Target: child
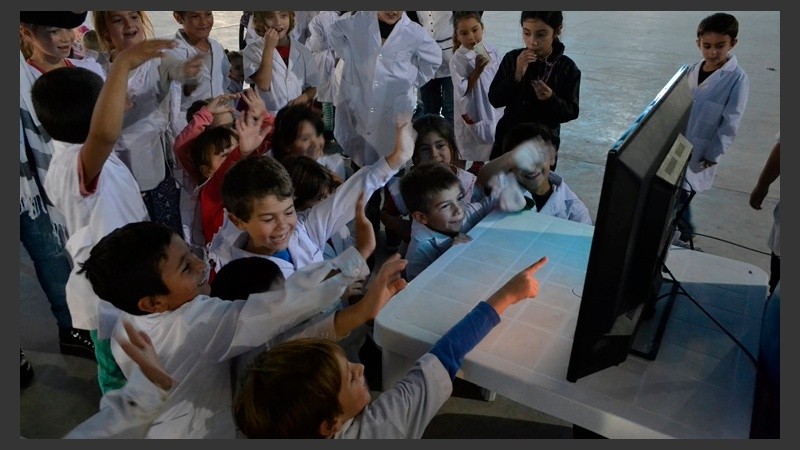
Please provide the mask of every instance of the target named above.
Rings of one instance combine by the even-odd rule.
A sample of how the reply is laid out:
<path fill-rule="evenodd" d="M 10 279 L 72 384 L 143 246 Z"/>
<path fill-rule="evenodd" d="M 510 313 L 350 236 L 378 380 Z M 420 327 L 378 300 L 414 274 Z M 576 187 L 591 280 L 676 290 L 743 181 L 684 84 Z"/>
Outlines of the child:
<path fill-rule="evenodd" d="M 230 65 L 225 86 L 225 91 L 230 94 L 235 94 L 243 92 L 245 78 L 244 74 L 243 57 L 241 52 L 237 51 L 231 51 L 225 50 L 226 55 Z"/>
<path fill-rule="evenodd" d="M 116 336 L 120 334 L 123 321 L 127 320 L 149 335 L 166 371 L 176 381 L 158 416 L 148 423 L 147 438 L 232 438 L 235 434 L 231 413 L 230 359 L 266 342 L 336 303 L 347 284 L 367 273 L 364 258 L 374 251 L 375 242 L 370 233 L 360 233 L 357 246 L 335 260 L 307 267 L 295 277 L 286 280 L 284 289 L 250 296 L 245 300 L 226 301 L 208 296 L 208 264 L 194 255 L 179 235 L 163 225 L 141 221 L 121 227 L 102 239 L 92 250 L 89 258 L 81 264 L 81 272 L 90 282 L 95 292 L 115 307 L 104 311 L 103 332 Z M 375 287 L 366 293 L 363 306 L 346 317 L 339 314 L 331 315 L 322 336 L 337 337 L 374 316 L 402 284 L 396 281 L 403 264 L 396 261 L 379 271 Z M 114 342 L 112 349 L 124 372 L 129 375 L 136 369 L 134 363 Z"/>
<path fill-rule="evenodd" d="M 453 11 L 406 11 L 406 15 L 414 22 L 420 24 L 427 33 L 434 39 L 441 50 L 442 56 L 442 61 L 431 80 L 420 86 L 419 95 L 423 108 L 418 114 L 427 114 L 442 115 L 453 127 L 454 119 L 454 95 L 451 77 L 450 64 L 454 51 L 453 26 Z"/>
<path fill-rule="evenodd" d="M 169 55 L 149 60 L 130 73 L 128 80 L 126 109 L 124 113 L 123 129 L 114 151 L 130 169 L 137 182 L 151 220 L 168 225 L 178 232 L 183 232 L 180 211 L 180 190 L 172 172 L 173 163 L 169 149 L 172 139 L 169 129 L 169 117 L 163 106 L 169 94 L 169 86 L 172 81 L 191 82 L 199 75 L 203 66 L 203 59 L 200 55 L 183 61 Z M 138 43 L 145 41 L 152 33 L 152 24 L 144 11 L 93 11 L 94 28 L 100 38 L 102 46 L 110 55 L 110 68 L 116 59 L 116 54 Z"/>
<path fill-rule="evenodd" d="M 320 82 L 318 70 L 310 50 L 290 35 L 295 25 L 295 13 L 291 11 L 255 11 L 252 18 L 254 31 L 262 38 L 248 44 L 242 52 L 245 72 L 248 82 L 255 83 L 270 113 L 275 114 L 287 104 L 311 104 L 316 94 L 316 87 Z"/>
<path fill-rule="evenodd" d="M 438 163 L 426 163 L 413 168 L 401 179 L 400 186 L 403 198 L 412 218 L 410 237 L 406 258 L 409 262 L 405 274 L 410 282 L 450 247 L 459 243 L 467 242 L 472 239 L 465 234 L 497 205 L 497 196 L 485 197 L 482 201 L 469 203 L 463 201 L 464 197 L 459 179 L 448 167 Z"/>
<path fill-rule="evenodd" d="M 26 61 L 33 73 L 37 77 L 58 67 L 81 67 L 91 70 L 105 79 L 106 75 L 105 71 L 94 59 L 76 59 L 70 58 L 74 36 L 73 29 L 42 25 L 20 21 L 21 48 L 26 55 Z"/>
<path fill-rule="evenodd" d="M 345 61 L 338 96 L 335 100 L 336 111 L 334 133 L 337 142 L 351 159 L 354 171 L 361 167 L 371 164 L 390 153 L 396 131 L 393 126 L 395 117 L 399 115 L 411 117 L 417 103 L 417 89 L 432 79 L 442 60 L 442 51 L 433 38 L 420 25 L 413 22 L 401 11 L 359 11 L 350 16 L 337 20 L 331 25 L 330 44 L 336 55 Z M 380 229 L 380 208 L 382 196 L 380 192 L 371 197 L 367 206 L 367 213 L 376 231 Z"/>
<path fill-rule="evenodd" d="M 524 209 L 534 209 L 540 213 L 591 225 L 592 221 L 588 209 L 580 199 L 568 186 L 561 176 L 550 170 L 555 154 L 552 135 L 550 129 L 537 123 L 518 124 L 507 133 L 502 155 L 486 163 L 479 173 L 478 182 L 485 183 L 498 173 L 507 172 L 513 173 L 525 196 L 526 205 Z"/>
<path fill-rule="evenodd" d="M 352 173 L 349 161 L 339 153 L 324 153 L 325 144 L 323 120 L 317 112 L 307 105 L 302 104 L 284 106 L 275 117 L 275 132 L 273 137 L 272 156 L 280 161 L 289 154 L 297 154 L 306 155 L 330 170 L 342 180 L 346 180 Z"/>
<path fill-rule="evenodd" d="M 739 65 L 735 55 L 729 53 L 738 42 L 738 20 L 728 13 L 717 13 L 704 18 L 698 25 L 696 42 L 703 59 L 691 67 L 688 77 L 693 99 L 693 103 L 685 135 L 693 146 L 685 177 L 684 188 L 698 193 L 711 189 L 720 158 L 730 149 L 738 131 L 747 103 L 749 91 L 749 77 Z M 680 234 L 678 243 L 693 245 L 694 226 L 692 222 L 691 203 L 686 208 L 678 227 Z M 688 193 L 683 193 L 683 199 L 688 199 Z"/>
<path fill-rule="evenodd" d="M 465 165 L 467 161 L 472 161 L 469 171 L 477 175 L 484 162 L 490 159 L 491 149 L 495 139 L 495 129 L 499 120 L 502 116 L 504 108 L 495 108 L 488 101 L 489 87 L 499 67 L 499 59 L 496 49 L 484 39 L 484 26 L 481 20 L 482 15 L 477 11 L 455 11 L 453 15 L 454 41 L 453 57 L 450 61 L 450 70 L 455 96 L 455 113 L 454 122 L 455 140 L 461 150 L 463 159 L 460 163 Z"/>
<path fill-rule="evenodd" d="M 490 158 L 494 159 L 502 154 L 502 145 L 506 132 L 517 123 L 534 122 L 543 124 L 551 130 L 556 154 L 551 170 L 556 170 L 558 150 L 560 143 L 560 124 L 576 119 L 579 113 L 579 97 L 581 73 L 574 61 L 564 54 L 565 46 L 559 39 L 563 25 L 563 11 L 522 11 L 520 21 L 525 47 L 506 53 L 490 86 L 488 96 L 490 104 L 496 108 L 505 107 L 503 116 L 497 123 L 494 143 Z"/>
<path fill-rule="evenodd" d="M 240 160 L 255 155 L 262 155 L 266 152 L 262 145 L 265 135 L 261 118 L 247 113 L 237 118 L 235 132 L 226 127 L 208 128 L 195 139 L 191 151 L 191 157 L 194 171 L 201 174 L 199 190 L 199 198 L 202 232 L 206 243 L 210 242 L 223 223 L 224 219 L 224 213 L 222 201 L 222 184 L 226 174 L 230 168 Z"/>
<path fill-rule="evenodd" d="M 315 205 L 305 215 L 297 215 L 293 203 L 294 188 L 286 169 L 279 162 L 269 157 L 247 158 L 234 165 L 226 175 L 222 185 L 222 197 L 229 221 L 212 240 L 210 249 L 216 259 L 218 268 L 237 258 L 258 255 L 271 259 L 279 265 L 287 278 L 297 269 L 313 262 L 322 261 L 326 241 L 354 218 L 353 207 L 362 191 L 368 195 L 380 188 L 411 158 L 413 137 L 408 123 L 400 121 L 397 126 L 396 138 L 394 151 L 374 164 L 357 172 L 338 188 L 333 195 Z"/>
<path fill-rule="evenodd" d="M 26 62 L 22 49 L 32 50 L 23 36 L 26 32 L 23 28 L 30 30 L 54 30 L 67 29 L 79 25 L 85 20 L 87 13 L 78 14 L 67 11 L 20 11 L 20 27 L 21 45 L 19 61 L 20 73 L 20 110 L 19 158 L 20 163 L 19 214 L 19 240 L 30 256 L 39 282 L 47 299 L 58 328 L 59 349 L 61 353 L 95 359 L 95 349 L 88 330 L 74 328 L 66 297 L 65 286 L 68 280 L 72 265 L 68 251 L 65 247 L 68 237 L 65 219 L 52 202 L 45 200 L 49 197 L 43 188 L 54 150 L 51 138 L 44 130 L 34 110 L 31 94 L 31 86 L 42 73 Z M 85 61 L 75 61 L 75 65 L 81 66 Z M 63 60 L 63 53 L 59 53 L 59 59 Z M 100 69 L 101 74 L 105 78 L 105 72 Z"/>
<path fill-rule="evenodd" d="M 482 197 L 482 193 L 474 188 L 476 176 L 465 170 L 459 164 L 461 160 L 460 151 L 455 139 L 452 126 L 446 119 L 439 115 L 425 114 L 414 121 L 414 128 L 417 134 L 412 161 L 414 166 L 431 162 L 438 162 L 448 166 L 453 173 L 458 177 L 463 191 L 464 198 L 468 201 L 479 201 Z M 403 247 L 410 242 L 411 220 L 408 216 L 409 212 L 400 193 L 400 176 L 395 176 L 390 180 L 385 189 L 387 193 L 381 212 L 381 219 L 386 230 L 387 240 L 387 247 L 394 248 Z"/>
<path fill-rule="evenodd" d="M 173 135 L 177 136 L 187 126 L 186 111 L 196 100 L 212 98 L 224 94 L 229 72 L 231 66 L 222 45 L 209 36 L 214 24 L 213 11 L 173 11 L 173 17 L 181 27 L 174 36 L 179 45 L 168 53 L 179 59 L 188 59 L 199 56 L 203 62 L 203 67 L 198 78 L 188 83 L 172 83 L 170 90 L 171 94 L 170 119 Z"/>
<path fill-rule="evenodd" d="M 148 220 L 148 214 L 137 184 L 130 171 L 113 151 L 121 134 L 129 73 L 173 44 L 169 41 L 149 40 L 132 46 L 116 55 L 118 61 L 111 66 L 105 84 L 100 76 L 85 68 L 65 68 L 55 69 L 43 75 L 34 83 L 31 94 L 36 112 L 44 128 L 54 140 L 54 154 L 45 181 L 45 188 L 51 201 L 64 216 L 69 236 L 67 247 L 73 262 L 84 260 L 92 246 L 111 231 L 127 223 Z M 67 301 L 75 327 L 90 330 L 94 342 L 98 366 L 98 381 L 103 392 L 121 387 L 124 380 L 110 355 L 107 341 L 102 342 L 97 338 L 99 300 L 82 278 L 76 275 L 77 267 L 73 267 L 67 283 Z M 72 114 L 62 114 L 67 107 Z"/>
<path fill-rule="evenodd" d="M 535 274 L 548 260 L 544 257 L 513 277 L 485 301 L 477 304 L 475 308 L 438 340 L 430 351 L 418 359 L 414 366 L 396 386 L 383 392 L 373 401 L 365 381 L 363 365 L 349 362 L 338 345 L 330 341 L 315 339 L 302 339 L 285 342 L 260 355 L 248 372 L 244 390 L 234 399 L 234 414 L 237 426 L 249 438 L 363 438 L 419 439 L 430 421 L 452 393 L 452 382 L 463 363 L 464 358 L 500 321 L 500 316 L 509 306 L 538 295 L 539 287 Z"/>

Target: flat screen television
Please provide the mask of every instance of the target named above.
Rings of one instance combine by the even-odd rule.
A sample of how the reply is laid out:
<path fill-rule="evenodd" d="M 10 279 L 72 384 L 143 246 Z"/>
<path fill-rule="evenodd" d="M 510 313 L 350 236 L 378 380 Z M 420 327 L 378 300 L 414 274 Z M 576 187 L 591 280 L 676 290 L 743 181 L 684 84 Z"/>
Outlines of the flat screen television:
<path fill-rule="evenodd" d="M 678 201 L 692 145 L 684 137 L 692 102 L 687 76 L 690 66 L 683 65 L 608 152 L 581 301 L 566 378 L 571 382 L 622 362 L 632 353 L 654 359 L 669 310 L 662 308 L 655 314 L 663 283 L 661 269 L 675 229 L 675 219 L 679 208 Z M 643 337 L 645 329 L 650 336 Z"/>

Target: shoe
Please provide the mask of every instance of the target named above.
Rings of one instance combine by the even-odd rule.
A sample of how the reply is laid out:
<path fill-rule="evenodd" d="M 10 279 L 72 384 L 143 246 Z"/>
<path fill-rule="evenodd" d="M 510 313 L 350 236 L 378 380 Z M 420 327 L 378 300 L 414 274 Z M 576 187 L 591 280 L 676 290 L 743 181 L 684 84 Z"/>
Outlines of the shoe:
<path fill-rule="evenodd" d="M 71 328 L 66 330 L 60 330 L 59 334 L 60 346 L 60 350 L 62 354 L 82 357 L 96 361 L 95 352 L 95 347 L 88 330 Z"/>
<path fill-rule="evenodd" d="M 20 347 L 20 377 L 21 389 L 29 386 L 33 379 L 34 375 L 34 370 L 32 366 L 25 356 L 24 352 Z"/>
<path fill-rule="evenodd" d="M 691 240 L 687 241 L 682 240 L 677 237 L 675 237 L 672 242 L 672 245 L 686 249 L 700 252 L 704 252 L 701 248 L 697 247 L 694 246 L 692 241 Z"/>

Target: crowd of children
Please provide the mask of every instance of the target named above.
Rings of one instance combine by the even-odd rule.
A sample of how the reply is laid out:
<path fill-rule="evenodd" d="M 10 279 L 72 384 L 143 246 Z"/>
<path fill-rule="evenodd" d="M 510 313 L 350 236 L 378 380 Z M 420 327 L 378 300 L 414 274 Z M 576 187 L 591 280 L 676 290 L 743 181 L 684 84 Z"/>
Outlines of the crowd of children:
<path fill-rule="evenodd" d="M 20 193 L 21 225 L 33 209 L 61 234 L 61 272 L 39 275 L 42 282 L 61 273 L 47 292 L 62 331 L 84 336 L 84 346 L 97 361 L 102 401 L 100 411 L 66 437 L 230 438 L 289 437 L 382 438 L 419 437 L 448 396 L 465 355 L 497 324 L 506 307 L 539 293 L 535 274 L 547 258 L 520 272 L 443 336 L 396 387 L 387 386 L 373 402 L 357 355 L 373 321 L 387 301 L 453 245 L 470 242 L 469 230 L 493 209 L 514 212 L 525 209 L 591 225 L 590 211 L 556 171 L 560 124 L 577 118 L 581 73 L 559 39 L 564 22 L 561 11 L 522 11 L 520 22 L 525 47 L 500 55 L 485 37 L 481 11 L 250 11 L 243 17 L 240 50 L 226 49 L 212 37 L 213 11 L 173 11 L 179 29 L 172 40 L 155 39 L 146 11 L 91 11 L 94 29 L 82 32 L 83 59 L 74 59 L 75 29 L 86 14 L 21 12 L 21 165 L 40 181 Z M 376 268 L 373 259 L 382 225 L 388 250 L 399 251 Z M 702 71 L 735 65 L 724 51 L 735 46 L 736 34 Z M 37 146 L 53 155 L 48 166 L 31 160 Z M 34 187 L 45 191 L 53 207 L 44 207 Z M 37 242 L 21 238 L 33 257 Z M 741 110 L 746 100 L 746 75 L 742 81 Z M 708 32 L 715 38 L 726 34 L 712 27 Z"/>

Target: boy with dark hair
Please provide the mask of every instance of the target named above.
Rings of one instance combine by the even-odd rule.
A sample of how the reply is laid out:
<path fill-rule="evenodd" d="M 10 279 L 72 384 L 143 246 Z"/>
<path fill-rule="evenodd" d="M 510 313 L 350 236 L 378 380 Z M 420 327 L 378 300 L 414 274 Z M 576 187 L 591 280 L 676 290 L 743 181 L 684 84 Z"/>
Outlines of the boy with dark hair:
<path fill-rule="evenodd" d="M 354 207 L 362 192 L 368 197 L 387 182 L 412 156 L 414 144 L 413 131 L 405 118 L 398 122 L 394 150 L 387 156 L 355 173 L 330 196 L 315 205 L 303 214 L 297 214 L 293 202 L 294 190 L 290 176 L 284 167 L 271 157 L 248 158 L 238 162 L 227 173 L 222 184 L 222 200 L 227 212 L 227 221 L 213 238 L 210 249 L 219 269 L 233 259 L 251 256 L 259 256 L 271 259 L 279 265 L 287 278 L 296 270 L 308 264 L 323 260 L 326 243 L 336 233 L 354 219 Z"/>
<path fill-rule="evenodd" d="M 70 237 L 66 246 L 74 263 L 83 261 L 94 244 L 111 231 L 125 224 L 149 219 L 137 182 L 128 168 L 112 151 L 121 133 L 127 95 L 127 83 L 130 72 L 151 58 L 161 57 L 161 51 L 176 45 L 170 40 L 148 40 L 118 53 L 104 83 L 100 76 L 86 69 L 78 68 L 59 68 L 44 74 L 34 83 L 31 93 L 34 108 L 44 128 L 54 139 L 54 153 L 45 181 L 45 188 L 51 201 L 64 216 Z M 98 363 L 98 381 L 103 392 L 121 387 L 125 381 L 110 353 L 107 340 L 102 340 L 97 337 L 99 300 L 84 278 L 76 275 L 76 263 L 66 285 L 67 301 L 75 328 L 90 330 Z"/>
<path fill-rule="evenodd" d="M 394 257 L 382 266 L 370 288 L 356 307 L 323 317 L 313 323 L 313 332 L 297 325 L 315 317 L 337 302 L 347 285 L 369 273 L 365 260 L 375 249 L 374 235 L 363 213 L 362 199 L 359 223 L 368 225 L 357 228 L 357 244 L 335 259 L 307 266 L 290 278 L 277 290 L 251 295 L 245 299 L 229 301 L 209 297 L 209 263 L 199 258 L 181 236 L 163 225 L 147 222 L 128 224 L 112 232 L 95 245 L 80 271 L 90 282 L 96 293 L 109 301 L 115 308 L 103 308 L 101 330 L 104 335 L 118 337 L 126 321 L 148 334 L 165 369 L 176 382 L 164 399 L 157 416 L 142 426 L 141 435 L 150 438 L 233 438 L 236 434 L 231 413 L 231 359 L 252 349 L 271 342 L 280 335 L 309 334 L 336 340 L 374 317 L 395 293 L 405 286 L 399 275 L 406 262 Z M 115 340 L 111 350 L 127 376 L 135 372 L 136 365 Z"/>
<path fill-rule="evenodd" d="M 736 56 L 730 53 L 738 42 L 738 22 L 734 16 L 720 12 L 704 18 L 697 27 L 697 44 L 703 59 L 692 66 L 688 75 L 693 102 L 685 136 L 693 145 L 685 177 L 680 205 L 691 200 L 690 191 L 701 193 L 711 188 L 719 162 L 724 154 L 731 148 L 738 131 L 747 103 L 749 92 L 749 78 L 738 62 Z M 692 221 L 691 206 L 689 202 L 678 225 L 680 234 L 673 244 L 693 248 L 694 225 Z"/>
<path fill-rule="evenodd" d="M 406 272 L 407 279 L 411 281 L 450 247 L 459 243 L 467 242 L 472 239 L 465 234 L 498 204 L 498 195 L 484 197 L 480 202 L 464 203 L 460 180 L 446 165 L 439 163 L 424 163 L 413 168 L 400 180 L 400 187 L 403 199 L 412 217 L 411 238 L 405 257 L 408 261 Z M 501 189 L 495 189 L 493 193 L 498 194 Z"/>

